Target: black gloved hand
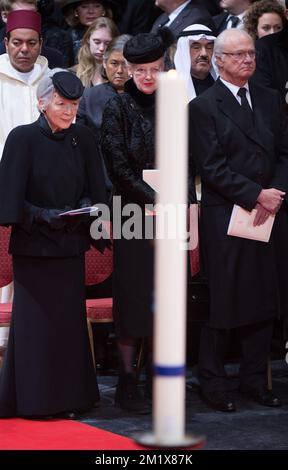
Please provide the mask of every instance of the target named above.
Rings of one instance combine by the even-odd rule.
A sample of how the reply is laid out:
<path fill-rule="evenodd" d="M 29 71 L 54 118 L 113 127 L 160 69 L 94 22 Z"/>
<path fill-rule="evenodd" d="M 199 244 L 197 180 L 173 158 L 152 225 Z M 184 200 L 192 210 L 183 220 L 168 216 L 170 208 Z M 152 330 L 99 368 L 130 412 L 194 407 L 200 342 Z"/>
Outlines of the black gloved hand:
<path fill-rule="evenodd" d="M 83 208 L 92 206 L 92 202 L 91 201 L 88 197 L 84 197 L 80 199 L 78 204 L 78 208 Z"/>
<path fill-rule="evenodd" d="M 27 232 L 31 232 L 33 229 L 33 225 L 35 222 L 39 224 L 47 224 L 51 229 L 56 230 L 60 230 L 64 228 L 66 224 L 65 219 L 58 215 L 64 210 L 52 209 L 47 209 L 36 206 L 32 204 L 27 201 L 25 201 L 24 205 L 24 209 L 22 226 Z"/>
<path fill-rule="evenodd" d="M 67 231 L 69 232 L 73 232 L 77 230 L 81 225 L 83 226 L 88 223 L 92 222 L 92 220 L 90 216 L 90 212 L 85 214 L 81 214 L 70 216 L 65 217 L 67 225 Z M 87 197 L 83 197 L 85 198 L 80 199 L 77 205 L 77 208 L 81 208 L 90 207 L 92 204 L 91 200 Z"/>
<path fill-rule="evenodd" d="M 46 222 L 52 230 L 60 230 L 64 228 L 66 224 L 66 222 L 64 218 L 58 215 L 63 212 L 63 210 L 53 209 L 41 209 L 40 213 L 38 214 L 36 219 L 40 222 Z"/>

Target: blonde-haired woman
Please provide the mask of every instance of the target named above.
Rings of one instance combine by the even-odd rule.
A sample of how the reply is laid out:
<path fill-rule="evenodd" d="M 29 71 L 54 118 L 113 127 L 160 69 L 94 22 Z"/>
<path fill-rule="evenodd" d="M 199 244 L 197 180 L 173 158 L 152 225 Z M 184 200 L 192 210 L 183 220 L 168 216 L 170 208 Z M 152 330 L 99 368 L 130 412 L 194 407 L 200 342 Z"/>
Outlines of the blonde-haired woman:
<path fill-rule="evenodd" d="M 107 81 L 103 75 L 103 56 L 112 39 L 118 36 L 119 32 L 115 24 L 111 19 L 104 17 L 97 19 L 88 29 L 83 38 L 81 47 L 78 54 L 78 64 L 76 67 L 76 73 L 85 87 L 91 87 L 103 83 Z"/>

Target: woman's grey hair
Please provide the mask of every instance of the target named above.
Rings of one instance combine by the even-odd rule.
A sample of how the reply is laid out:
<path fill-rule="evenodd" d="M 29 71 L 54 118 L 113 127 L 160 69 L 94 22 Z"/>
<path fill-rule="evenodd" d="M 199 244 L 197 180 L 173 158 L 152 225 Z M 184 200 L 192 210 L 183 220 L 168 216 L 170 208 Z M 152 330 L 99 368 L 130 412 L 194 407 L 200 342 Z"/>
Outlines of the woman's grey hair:
<path fill-rule="evenodd" d="M 38 85 L 36 92 L 37 100 L 42 100 L 41 107 L 40 107 L 38 103 L 38 107 L 40 111 L 41 112 L 45 111 L 48 105 L 51 101 L 53 97 L 54 89 L 53 83 L 52 82 L 52 78 L 55 73 L 60 72 L 68 72 L 68 70 L 60 68 L 55 68 L 50 70 L 49 70 L 45 76 L 41 79 Z"/>
<path fill-rule="evenodd" d="M 214 56 L 216 57 L 221 55 L 225 49 L 226 46 L 229 41 L 229 40 L 233 38 L 233 36 L 243 36 L 250 39 L 253 43 L 253 38 L 244 30 L 237 29 L 233 28 L 229 29 L 227 29 L 220 33 L 219 35 L 216 39 L 214 43 Z"/>
<path fill-rule="evenodd" d="M 122 34 L 113 39 L 106 50 L 103 56 L 103 61 L 106 62 L 112 52 L 117 51 L 123 52 L 124 47 L 127 41 L 132 38 L 132 36 L 128 34 Z"/>

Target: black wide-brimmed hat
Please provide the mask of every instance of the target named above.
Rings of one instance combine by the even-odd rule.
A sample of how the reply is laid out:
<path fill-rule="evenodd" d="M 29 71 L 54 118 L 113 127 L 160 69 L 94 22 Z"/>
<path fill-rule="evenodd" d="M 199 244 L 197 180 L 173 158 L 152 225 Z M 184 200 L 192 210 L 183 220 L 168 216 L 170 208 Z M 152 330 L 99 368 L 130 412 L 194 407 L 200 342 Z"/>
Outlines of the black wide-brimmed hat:
<path fill-rule="evenodd" d="M 148 63 L 156 61 L 162 57 L 169 46 L 172 45 L 175 40 L 174 35 L 168 27 L 163 27 L 156 33 L 140 33 L 131 38 L 125 45 L 123 50 L 123 54 L 127 61 L 131 63 L 138 64 Z"/>
<path fill-rule="evenodd" d="M 79 4 L 82 3 L 85 1 L 87 2 L 87 0 L 65 0 L 62 4 L 61 7 L 63 12 L 65 13 L 71 6 L 76 7 L 78 3 Z M 107 8 L 111 7 L 110 2 L 109 0 L 99 0 L 99 3 L 103 4 L 104 8 L 106 7 Z M 95 1 L 96 3 L 96 0 Z"/>

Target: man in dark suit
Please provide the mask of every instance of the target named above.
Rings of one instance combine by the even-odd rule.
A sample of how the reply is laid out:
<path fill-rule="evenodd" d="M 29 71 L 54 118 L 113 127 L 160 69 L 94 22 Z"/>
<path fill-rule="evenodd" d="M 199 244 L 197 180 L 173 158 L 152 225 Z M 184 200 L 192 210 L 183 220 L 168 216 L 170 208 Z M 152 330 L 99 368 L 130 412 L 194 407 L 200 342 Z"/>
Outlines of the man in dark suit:
<path fill-rule="evenodd" d="M 220 7 L 224 9 L 225 11 L 213 17 L 215 23 L 217 35 L 226 29 L 235 28 L 244 29 L 244 18 L 246 11 L 250 6 L 253 3 L 258 0 L 220 0 Z"/>
<path fill-rule="evenodd" d="M 274 318 L 282 311 L 287 311 L 288 278 L 283 266 L 287 264 L 288 254 L 287 237 L 288 232 L 287 207 L 284 198 L 288 188 L 288 129 L 279 93 L 248 82 L 255 69 L 255 48 L 251 37 L 243 30 L 231 29 L 222 33 L 215 42 L 214 51 L 220 76 L 212 87 L 190 103 L 190 142 L 191 154 L 198 166 L 202 180 L 200 231 L 205 266 L 208 276 L 210 299 L 209 321 L 202 331 L 199 358 L 199 376 L 202 394 L 211 406 L 221 411 L 235 411 L 235 403 L 227 393 L 226 376 L 224 366 L 226 349 L 231 329 L 238 334 L 240 340 L 242 355 L 240 367 L 240 390 L 246 397 L 266 406 L 280 406 L 279 400 L 267 387 L 267 362 L 269 354 Z M 271 214 L 276 216 L 269 243 L 226 235 L 234 203 L 249 211 L 255 209 L 254 226 L 262 225 Z"/>
<path fill-rule="evenodd" d="M 193 0 L 189 1 L 181 0 L 156 0 L 155 4 L 165 12 L 158 17 L 153 26 L 151 31 L 154 32 L 160 27 L 164 26 L 168 26 L 176 38 L 184 28 L 193 24 L 201 24 L 207 26 L 213 30 L 215 26 L 211 16 L 201 1 L 202 0 Z"/>

